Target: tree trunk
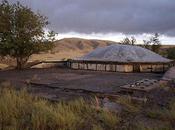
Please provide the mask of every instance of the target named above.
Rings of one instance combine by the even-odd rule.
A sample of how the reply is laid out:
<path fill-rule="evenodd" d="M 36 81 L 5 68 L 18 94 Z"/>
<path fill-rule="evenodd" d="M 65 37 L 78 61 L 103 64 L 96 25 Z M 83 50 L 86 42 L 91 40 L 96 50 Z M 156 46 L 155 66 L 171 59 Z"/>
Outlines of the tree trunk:
<path fill-rule="evenodd" d="M 16 59 L 16 66 L 17 64 L 16 68 L 19 70 L 22 69 L 22 63 L 20 58 L 18 56 Z"/>
<path fill-rule="evenodd" d="M 25 66 L 28 60 L 28 57 L 23 58 L 21 57 L 17 57 L 16 60 L 16 66 L 17 64 L 16 68 L 19 70 L 24 69 Z"/>

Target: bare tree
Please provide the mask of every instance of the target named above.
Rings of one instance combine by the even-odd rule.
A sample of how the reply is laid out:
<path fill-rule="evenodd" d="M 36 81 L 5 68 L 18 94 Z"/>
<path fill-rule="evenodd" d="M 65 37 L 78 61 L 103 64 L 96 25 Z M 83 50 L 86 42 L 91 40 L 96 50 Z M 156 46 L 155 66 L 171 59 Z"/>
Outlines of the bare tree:
<path fill-rule="evenodd" d="M 136 41 L 135 37 L 131 36 L 133 37 L 129 38 L 127 37 L 122 40 L 121 43 L 127 45 L 135 45 Z"/>

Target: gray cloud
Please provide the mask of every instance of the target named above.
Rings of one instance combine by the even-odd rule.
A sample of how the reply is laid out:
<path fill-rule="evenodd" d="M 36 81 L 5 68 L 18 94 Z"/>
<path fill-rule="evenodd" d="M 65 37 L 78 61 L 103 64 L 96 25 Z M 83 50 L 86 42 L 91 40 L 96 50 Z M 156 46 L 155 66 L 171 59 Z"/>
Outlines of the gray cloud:
<path fill-rule="evenodd" d="M 44 15 L 48 16 L 50 23 L 49 28 L 59 33 L 68 32 L 73 31 L 81 33 L 93 33 L 91 32 L 97 33 L 120 32 L 128 34 L 152 33 L 157 32 L 171 36 L 175 36 L 175 0 L 20 0 L 22 3 L 27 5 L 36 11 L 38 10 Z M 12 3 L 16 0 L 11 0 Z"/>

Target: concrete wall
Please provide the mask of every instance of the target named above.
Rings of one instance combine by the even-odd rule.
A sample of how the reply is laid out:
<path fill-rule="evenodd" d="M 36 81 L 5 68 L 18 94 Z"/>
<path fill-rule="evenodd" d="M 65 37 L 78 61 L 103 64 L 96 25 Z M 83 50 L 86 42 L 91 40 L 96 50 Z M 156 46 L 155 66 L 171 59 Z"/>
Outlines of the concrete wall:
<path fill-rule="evenodd" d="M 91 70 L 96 70 L 96 65 L 94 64 L 88 64 L 88 69 Z"/>
<path fill-rule="evenodd" d="M 133 72 L 133 65 L 124 65 L 125 67 L 125 72 Z"/>
<path fill-rule="evenodd" d="M 134 69 L 134 65 L 123 65 L 107 64 L 94 64 L 86 63 L 88 64 L 82 63 L 72 63 L 71 68 L 76 69 L 90 70 L 103 71 L 119 72 L 132 72 L 134 71 L 133 67 Z M 141 72 L 162 72 L 168 70 L 169 66 L 167 65 L 139 65 L 140 71 Z"/>
<path fill-rule="evenodd" d="M 168 70 L 169 66 L 167 65 L 140 65 L 140 71 L 143 72 L 163 72 L 167 70 Z"/>
<path fill-rule="evenodd" d="M 71 66 L 72 69 L 78 69 L 78 63 L 72 63 Z"/>
<path fill-rule="evenodd" d="M 33 68 L 48 68 L 55 67 L 59 66 L 55 63 L 43 63 L 30 67 Z"/>
<path fill-rule="evenodd" d="M 30 68 L 46 68 L 59 67 L 65 67 L 65 64 L 63 63 L 42 63 L 35 65 Z"/>
<path fill-rule="evenodd" d="M 140 71 L 143 72 L 151 72 L 151 70 L 152 66 L 150 65 L 140 65 Z"/>
<path fill-rule="evenodd" d="M 133 72 L 133 66 L 131 65 L 122 65 L 106 64 L 93 64 L 87 63 L 89 64 L 79 63 L 72 63 L 71 66 L 71 68 L 76 69 L 90 70 L 103 71 L 119 72 Z"/>

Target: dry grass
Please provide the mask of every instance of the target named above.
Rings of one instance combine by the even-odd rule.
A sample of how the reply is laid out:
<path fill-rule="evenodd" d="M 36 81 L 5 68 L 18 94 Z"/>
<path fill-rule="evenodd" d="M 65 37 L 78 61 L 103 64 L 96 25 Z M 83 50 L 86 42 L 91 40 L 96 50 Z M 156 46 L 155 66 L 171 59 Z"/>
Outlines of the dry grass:
<path fill-rule="evenodd" d="M 85 52 L 73 51 L 69 51 L 65 52 L 57 52 L 53 54 L 51 53 L 37 54 L 32 55 L 29 60 L 32 61 L 41 60 L 45 61 L 50 60 L 62 60 L 69 59 L 73 58 L 80 57 L 86 54 Z"/>
<path fill-rule="evenodd" d="M 158 127 L 153 129 L 158 130 L 174 130 L 175 126 L 175 99 L 173 98 L 172 97 L 172 101 L 170 101 L 169 105 L 165 107 L 161 107 L 156 105 L 154 106 L 153 104 L 153 108 L 151 105 L 150 108 L 146 109 L 143 110 L 145 116 L 152 119 L 162 121 L 162 124 L 160 124 L 165 126 L 163 128 L 159 128 L 159 126 L 156 126 Z M 145 130 L 154 130 L 148 127 L 145 127 Z"/>
<path fill-rule="evenodd" d="M 9 67 L 9 66 L 5 64 L 1 64 L 0 62 L 0 69 L 4 69 L 8 67 Z"/>
<path fill-rule="evenodd" d="M 137 126 L 138 127 L 134 129 L 137 130 L 172 130 L 174 129 L 168 126 L 164 126 L 166 127 L 159 128 L 159 126 L 156 127 L 152 127 L 146 126 L 142 124 L 139 124 L 138 122 Z"/>
<path fill-rule="evenodd" d="M 122 96 L 117 100 L 117 104 L 118 103 L 124 106 L 124 110 L 130 113 L 137 113 L 141 111 L 141 104 L 139 104 L 133 101 L 130 96 Z"/>
<path fill-rule="evenodd" d="M 66 103 L 64 102 L 53 104 L 45 100 L 37 98 L 38 97 L 33 97 L 26 92 L 25 90 L 17 91 L 10 89 L 5 88 L 7 89 L 2 89 L 0 92 L 0 129 L 3 130 L 59 130 L 80 130 L 84 129 L 91 130 L 109 130 L 115 129 L 119 120 L 117 116 L 118 115 L 113 114 L 110 112 L 102 110 L 97 110 L 93 104 L 92 103 L 90 104 L 81 99 L 74 101 Z"/>
<path fill-rule="evenodd" d="M 124 106 L 122 113 L 120 114 L 121 122 L 126 122 L 122 124 L 120 124 L 120 128 L 122 128 L 122 130 L 162 130 L 174 130 L 175 126 L 175 100 L 173 97 L 172 100 L 167 107 L 161 107 L 157 105 L 153 104 L 148 107 L 144 107 L 148 104 L 144 104 L 146 103 L 140 104 L 132 101 L 130 96 L 121 96 L 117 101 L 117 103 L 122 104 L 120 105 Z M 153 121 L 153 120 L 162 122 L 163 123 L 159 125 L 153 122 L 152 124 L 154 124 L 153 126 L 151 125 L 152 126 L 147 125 L 147 122 L 138 119 L 141 119 L 144 118 L 148 120 Z M 170 88 L 169 91 L 171 91 Z M 153 107 L 156 106 L 158 107 Z M 166 89 L 165 91 L 167 91 Z M 143 118 L 140 118 L 141 117 Z"/>
<path fill-rule="evenodd" d="M 168 108 L 163 108 L 157 107 L 149 109 L 146 111 L 146 115 L 151 118 L 158 119 L 165 121 L 167 121 L 173 124 L 175 124 L 175 100 L 173 99 L 170 103 Z"/>

